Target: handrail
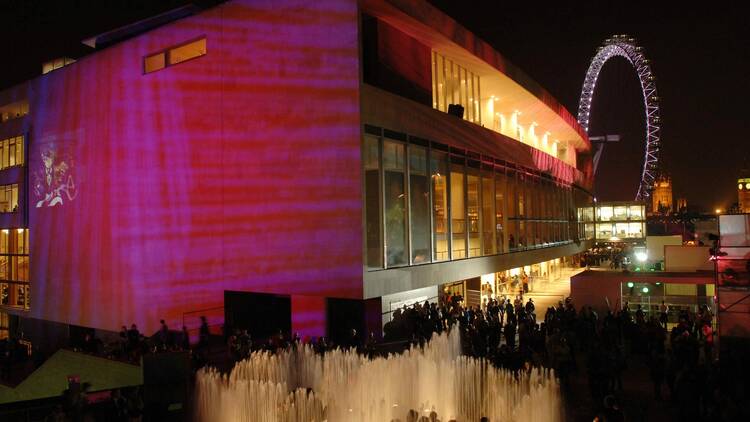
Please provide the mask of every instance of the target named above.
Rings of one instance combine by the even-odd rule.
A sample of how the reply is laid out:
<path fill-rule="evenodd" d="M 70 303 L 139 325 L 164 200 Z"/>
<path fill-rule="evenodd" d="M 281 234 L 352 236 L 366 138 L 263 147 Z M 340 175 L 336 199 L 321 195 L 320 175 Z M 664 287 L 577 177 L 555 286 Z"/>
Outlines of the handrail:
<path fill-rule="evenodd" d="M 200 313 L 208 311 L 216 310 L 220 309 L 224 309 L 224 306 L 220 306 L 216 307 L 208 308 L 198 310 L 183 312 L 183 316 L 191 314 Z"/>

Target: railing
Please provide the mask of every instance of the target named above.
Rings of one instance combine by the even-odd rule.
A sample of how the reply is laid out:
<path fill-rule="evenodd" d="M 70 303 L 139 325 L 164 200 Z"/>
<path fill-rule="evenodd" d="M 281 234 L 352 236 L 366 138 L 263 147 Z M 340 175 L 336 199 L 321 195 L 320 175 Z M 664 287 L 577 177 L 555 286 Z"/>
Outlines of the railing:
<path fill-rule="evenodd" d="M 187 328 L 188 333 L 190 337 L 191 342 L 195 342 L 197 340 L 202 322 L 200 318 L 205 316 L 208 324 L 210 335 L 223 335 L 222 329 L 224 317 L 224 306 L 200 309 L 192 311 L 184 312 L 182 318 L 182 325 Z"/>

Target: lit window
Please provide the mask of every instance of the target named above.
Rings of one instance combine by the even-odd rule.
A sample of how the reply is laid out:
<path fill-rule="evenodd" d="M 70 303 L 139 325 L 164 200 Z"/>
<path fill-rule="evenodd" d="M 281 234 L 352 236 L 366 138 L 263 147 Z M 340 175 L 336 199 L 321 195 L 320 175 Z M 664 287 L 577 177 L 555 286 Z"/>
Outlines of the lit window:
<path fill-rule="evenodd" d="M 174 65 L 206 54 L 206 38 L 201 39 L 173 48 L 169 50 L 169 65 Z"/>
<path fill-rule="evenodd" d="M 156 71 L 165 68 L 165 55 L 164 51 L 159 53 L 144 57 L 144 73 L 148 73 Z"/>
<path fill-rule="evenodd" d="M 24 164 L 24 150 L 23 148 L 24 144 L 22 135 L 15 137 L 0 140 L 0 170 L 10 167 Z"/>
<path fill-rule="evenodd" d="M 160 70 L 166 67 L 174 65 L 205 55 L 207 50 L 206 48 L 207 44 L 206 37 L 168 49 L 167 50 L 152 54 L 144 57 L 143 64 L 144 75 L 145 74 Z"/>
<path fill-rule="evenodd" d="M 24 228 L 10 229 L 0 229 L 0 305 L 25 309 L 30 309 L 29 258 L 29 230 Z"/>
<path fill-rule="evenodd" d="M 11 212 L 16 212 L 18 209 L 18 184 L 14 184 L 10 185 L 0 185 L 0 212 L 4 213 Z"/>

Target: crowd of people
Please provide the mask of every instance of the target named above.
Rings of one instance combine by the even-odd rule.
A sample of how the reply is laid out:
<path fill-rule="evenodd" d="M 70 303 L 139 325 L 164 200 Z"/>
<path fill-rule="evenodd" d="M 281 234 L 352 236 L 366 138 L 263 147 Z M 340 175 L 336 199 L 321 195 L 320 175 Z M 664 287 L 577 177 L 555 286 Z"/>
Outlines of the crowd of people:
<path fill-rule="evenodd" d="M 628 265 L 632 250 L 630 250 L 625 246 L 616 243 L 609 246 L 601 246 L 593 248 L 585 252 L 581 256 L 581 262 L 582 266 L 589 267 L 593 266 L 596 267 L 606 264 L 612 269 L 626 269 Z"/>
<path fill-rule="evenodd" d="M 424 344 L 435 334 L 451 329 L 460 329 L 464 354 L 485 359 L 500 367 L 516 371 L 535 366 L 554 367 L 564 393 L 571 393 L 571 378 L 587 380 L 589 400 L 600 420 L 624 420 L 621 398 L 624 387 L 623 375 L 631 365 L 645 363 L 653 388 L 653 400 L 669 401 L 683 419 L 726 420 L 738 411 L 732 400 L 718 393 L 720 371 L 715 358 L 712 312 L 704 304 L 694 313 L 687 309 L 670 310 L 664 303 L 656 314 L 651 315 L 639 306 L 625 305 L 599 313 L 590 306 L 576 307 L 570 298 L 546 309 L 537 310 L 533 299 L 524 300 L 522 295 L 494 298 L 479 305 L 467 306 L 461 295 L 453 294 L 440 299 L 439 303 L 426 301 L 397 309 L 384 327 L 382 340 L 377 340 L 373 334 L 362 340 L 354 330 L 349 338 L 334 344 L 324 337 L 308 340 L 319 354 L 335 347 L 357 347 L 360 352 L 373 356 L 381 346 L 400 343 L 404 347 Z M 187 329 L 172 332 L 162 320 L 160 329 L 154 336 L 144 337 L 135 324 L 121 329 L 119 346 L 103 347 L 101 342 L 88 334 L 77 346 L 83 352 L 109 355 L 130 360 L 138 360 L 142 354 L 184 350 L 191 352 L 195 369 L 206 363 L 210 335 L 206 319 L 202 318 L 197 344 L 191 344 Z M 288 336 L 281 332 L 269 338 L 254 341 L 246 328 L 225 332 L 227 360 L 234 362 L 257 350 L 273 351 L 295 346 L 301 342 L 300 336 Z M 111 400 L 120 403 L 120 413 L 133 409 L 133 391 L 127 399 L 116 395 Z M 427 421 L 431 417 L 408 414 L 406 420 Z M 65 414 L 76 406 L 63 408 Z"/>
<path fill-rule="evenodd" d="M 488 359 L 498 366 L 512 370 L 538 365 L 554 368 L 559 377 L 563 391 L 571 391 L 570 378 L 574 374 L 587 378 L 591 402 L 604 420 L 617 420 L 623 415 L 619 399 L 623 390 L 623 374 L 633 362 L 645 362 L 652 382 L 654 399 L 658 401 L 668 400 L 677 406 L 680 416 L 695 419 L 696 415 L 706 420 L 733 413 L 737 408 L 727 404 L 717 392 L 718 370 L 715 363 L 713 344 L 713 314 L 704 304 L 696 314 L 687 309 L 676 312 L 677 323 L 667 325 L 666 308 L 663 304 L 661 315 L 649 315 L 639 306 L 634 309 L 626 303 L 621 308 L 606 312 L 601 316 L 589 305 L 577 309 L 569 298 L 545 310 L 542 318 L 537 319 L 533 298 L 524 303 L 520 296 L 510 299 L 491 300 L 484 306 L 464 307 L 461 296 L 454 296 L 441 304 L 426 302 L 395 311 L 391 321 L 384 326 L 385 341 L 405 341 L 420 343 L 456 324 L 461 329 L 464 352 L 469 355 Z"/>

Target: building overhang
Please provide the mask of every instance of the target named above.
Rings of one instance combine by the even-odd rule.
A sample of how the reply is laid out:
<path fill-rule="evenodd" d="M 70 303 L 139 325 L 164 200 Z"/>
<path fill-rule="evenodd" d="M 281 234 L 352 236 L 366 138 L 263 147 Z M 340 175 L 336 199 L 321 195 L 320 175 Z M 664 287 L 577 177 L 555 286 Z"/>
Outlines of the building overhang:
<path fill-rule="evenodd" d="M 567 142 L 581 152 L 590 151 L 591 145 L 587 135 L 574 116 L 566 109 L 550 94 L 517 67 L 511 63 L 487 43 L 469 31 L 454 20 L 426 2 L 411 0 L 362 0 L 361 5 L 362 11 L 378 18 L 414 38 L 426 46 L 460 62 L 481 78 L 483 97 L 495 96 L 497 100 L 497 107 L 518 112 L 522 115 L 533 116 L 533 122 L 548 132 L 552 138 Z"/>

